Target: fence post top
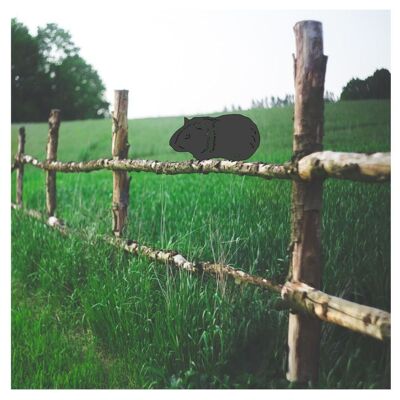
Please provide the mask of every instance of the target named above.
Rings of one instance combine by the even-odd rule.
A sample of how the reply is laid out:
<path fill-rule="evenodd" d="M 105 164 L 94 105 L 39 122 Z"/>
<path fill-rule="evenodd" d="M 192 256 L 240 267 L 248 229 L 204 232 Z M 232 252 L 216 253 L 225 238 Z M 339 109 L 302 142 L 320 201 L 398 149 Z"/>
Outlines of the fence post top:
<path fill-rule="evenodd" d="M 297 29 L 304 26 L 306 27 L 310 27 L 312 26 L 318 29 L 322 28 L 322 22 L 314 20 L 303 20 L 295 23 L 294 28 L 295 29 Z"/>
<path fill-rule="evenodd" d="M 60 124 L 60 116 L 61 110 L 57 109 L 52 109 L 50 112 L 49 118 L 48 121 L 50 126 L 59 126 Z"/>

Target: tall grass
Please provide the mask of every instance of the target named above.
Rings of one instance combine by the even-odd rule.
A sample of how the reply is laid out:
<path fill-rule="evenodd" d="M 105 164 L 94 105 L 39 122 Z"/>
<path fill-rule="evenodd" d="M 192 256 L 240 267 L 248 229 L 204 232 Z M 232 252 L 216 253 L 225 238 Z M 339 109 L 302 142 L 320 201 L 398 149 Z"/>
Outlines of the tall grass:
<path fill-rule="evenodd" d="M 57 174 L 58 214 L 74 227 L 85 230 L 87 241 L 71 237 L 66 238 L 17 213 L 12 215 L 12 351 L 12 387 L 35 387 L 204 388 L 289 387 L 284 377 L 287 329 L 287 313 L 275 309 L 276 296 L 258 289 L 172 270 L 164 265 L 125 255 L 97 240 L 97 233 L 110 233 L 110 208 L 112 189 L 111 173 L 104 171 L 90 174 Z M 127 236 L 156 247 L 175 249 L 192 259 L 223 261 L 253 273 L 284 281 L 288 266 L 287 248 L 290 228 L 290 183 L 226 175 L 188 175 L 166 176 L 133 172 Z M 358 302 L 390 311 L 390 185 L 332 181 L 325 182 L 323 218 L 324 291 Z M 331 325 L 323 325 L 320 387 L 339 388 L 390 387 L 390 346 Z M 332 103 L 326 107 L 325 148 L 339 151 L 388 151 L 390 147 L 390 103 L 383 101 Z M 110 156 L 111 130 L 109 121 L 64 122 L 60 129 L 59 160 L 84 160 Z M 169 160 L 191 158 L 188 154 L 174 152 L 168 146 L 169 136 L 182 124 L 182 117 L 129 120 L 131 150 L 130 157 Z M 262 135 L 261 146 L 251 160 L 282 162 L 290 158 L 292 137 L 292 108 L 245 111 L 257 124 Z M 29 208 L 44 209 L 44 173 L 27 166 L 25 175 L 24 200 Z M 47 124 L 27 124 L 26 152 L 44 159 Z M 15 149 L 17 126 L 13 126 L 13 153 Z"/>

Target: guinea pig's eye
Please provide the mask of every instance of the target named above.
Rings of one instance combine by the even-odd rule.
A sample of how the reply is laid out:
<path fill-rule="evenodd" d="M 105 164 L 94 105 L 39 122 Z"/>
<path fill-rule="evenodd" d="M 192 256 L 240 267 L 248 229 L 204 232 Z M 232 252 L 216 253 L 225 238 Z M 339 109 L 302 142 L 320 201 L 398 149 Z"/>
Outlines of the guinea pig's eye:
<path fill-rule="evenodd" d="M 184 137 L 184 139 L 190 139 L 190 133 L 187 133 Z"/>
<path fill-rule="evenodd" d="M 197 130 L 202 130 L 202 128 L 200 127 L 196 127 Z"/>

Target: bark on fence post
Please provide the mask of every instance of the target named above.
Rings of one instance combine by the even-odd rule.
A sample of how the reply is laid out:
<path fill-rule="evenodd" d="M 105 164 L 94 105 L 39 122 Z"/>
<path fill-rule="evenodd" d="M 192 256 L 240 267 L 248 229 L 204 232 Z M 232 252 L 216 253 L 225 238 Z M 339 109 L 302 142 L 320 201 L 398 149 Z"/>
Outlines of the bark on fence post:
<path fill-rule="evenodd" d="M 60 110 L 56 109 L 51 110 L 48 122 L 49 122 L 48 140 L 46 152 L 47 154 L 47 161 L 55 161 L 57 158 L 58 138 L 60 122 Z M 47 213 L 48 217 L 55 216 L 56 204 L 56 171 L 46 171 L 46 205 Z"/>
<path fill-rule="evenodd" d="M 302 157 L 311 153 L 322 150 L 323 127 L 324 117 L 324 104 L 323 99 L 325 74 L 327 58 L 323 53 L 322 23 L 315 21 L 300 21 L 294 27 L 296 42 L 296 54 L 294 62 L 295 78 L 294 142 L 293 143 L 294 159 L 298 160 Z M 291 238 L 292 255 L 291 262 L 291 277 L 293 282 L 303 282 L 315 288 L 319 289 L 321 285 L 321 230 L 322 180 L 318 179 L 309 183 L 293 182 L 292 191 L 292 209 Z M 321 330 L 321 321 L 303 315 L 291 313 L 289 317 L 288 346 L 289 347 L 287 380 L 301 383 L 318 381 L 320 336 Z"/>
<path fill-rule="evenodd" d="M 115 90 L 112 133 L 112 155 L 114 160 L 127 159 L 129 147 L 128 138 L 128 120 L 127 116 L 128 102 L 128 90 Z M 127 172 L 123 171 L 113 171 L 113 193 L 112 206 L 113 220 L 112 229 L 116 237 L 121 237 L 127 220 L 129 199 L 129 190 L 130 180 Z"/>
<path fill-rule="evenodd" d="M 25 127 L 19 127 L 18 146 L 17 155 L 16 157 L 19 163 L 17 168 L 16 175 L 16 203 L 18 207 L 22 207 L 23 199 L 23 182 L 24 168 L 24 164 L 20 162 L 23 154 L 25 151 Z"/>

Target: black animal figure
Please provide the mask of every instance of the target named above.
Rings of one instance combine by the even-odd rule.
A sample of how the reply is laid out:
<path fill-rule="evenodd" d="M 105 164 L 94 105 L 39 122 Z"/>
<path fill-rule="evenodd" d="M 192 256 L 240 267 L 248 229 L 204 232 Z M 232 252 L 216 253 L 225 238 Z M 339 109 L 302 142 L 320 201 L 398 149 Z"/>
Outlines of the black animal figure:
<path fill-rule="evenodd" d="M 174 133 L 169 142 L 171 147 L 178 152 L 190 152 L 196 159 L 201 160 L 220 157 L 225 159 L 238 161 L 247 159 L 255 153 L 260 143 L 260 138 L 258 129 L 255 123 L 249 118 L 239 114 L 231 114 L 217 117 L 195 117 L 191 119 L 184 118 L 184 125 Z"/>

